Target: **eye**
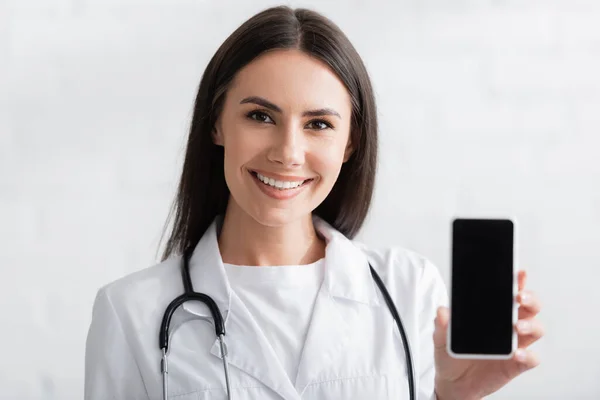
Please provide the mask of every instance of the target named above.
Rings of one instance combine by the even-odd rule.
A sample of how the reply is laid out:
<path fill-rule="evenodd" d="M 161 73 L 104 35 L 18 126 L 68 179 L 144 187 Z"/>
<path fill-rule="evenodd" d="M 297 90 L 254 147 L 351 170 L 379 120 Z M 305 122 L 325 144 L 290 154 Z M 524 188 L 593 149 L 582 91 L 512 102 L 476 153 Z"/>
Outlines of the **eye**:
<path fill-rule="evenodd" d="M 269 115 L 261 111 L 255 110 L 247 113 L 246 117 L 257 122 L 272 123 L 274 122 Z M 317 124 L 317 127 L 313 129 L 318 130 L 333 129 L 333 126 L 325 120 L 316 119 L 318 120 L 313 120 L 308 123 L 308 125 L 313 124 Z"/>
<path fill-rule="evenodd" d="M 248 118 L 254 120 L 258 122 L 265 122 L 270 123 L 266 121 L 265 121 L 264 117 L 272 121 L 270 117 L 265 113 L 260 111 L 252 111 L 246 114 L 247 119 Z M 257 116 L 257 118 L 254 118 L 254 116 Z"/>
<path fill-rule="evenodd" d="M 321 128 L 316 129 L 318 130 L 331 129 L 333 129 L 332 125 L 327 122 L 328 121 L 322 120 L 312 120 L 314 121 L 310 121 L 309 124 L 321 124 Z"/>

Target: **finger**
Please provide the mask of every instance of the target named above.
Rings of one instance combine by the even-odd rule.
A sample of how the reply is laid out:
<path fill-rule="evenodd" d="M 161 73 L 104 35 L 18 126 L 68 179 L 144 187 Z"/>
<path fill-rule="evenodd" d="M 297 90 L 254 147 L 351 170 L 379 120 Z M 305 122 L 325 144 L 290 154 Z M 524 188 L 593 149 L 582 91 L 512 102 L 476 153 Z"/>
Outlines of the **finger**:
<path fill-rule="evenodd" d="M 531 335 L 519 335 L 518 340 L 518 344 L 519 346 L 524 348 L 528 348 L 537 341 L 541 339 L 541 337 L 535 337 Z"/>
<path fill-rule="evenodd" d="M 540 312 L 541 308 L 541 303 L 539 299 L 536 294 L 531 291 L 527 290 L 523 290 L 518 294 L 518 298 L 517 300 L 520 306 L 519 309 L 519 319 L 528 318 L 536 315 Z"/>
<path fill-rule="evenodd" d="M 519 348 L 515 353 L 513 359 L 517 364 L 518 368 L 520 372 L 524 372 L 533 368 L 537 367 L 540 363 L 539 357 L 534 353 L 530 350 L 522 348 Z"/>
<path fill-rule="evenodd" d="M 437 314 L 435 320 L 435 328 L 433 337 L 435 349 L 445 349 L 447 342 L 447 331 L 449 319 L 449 309 L 446 307 L 440 306 L 437 311 Z"/>
<path fill-rule="evenodd" d="M 526 283 L 527 277 L 527 272 L 524 270 L 520 270 L 518 273 L 518 291 L 522 291 L 524 288 Z"/>
<path fill-rule="evenodd" d="M 525 348 L 538 340 L 544 336 L 544 328 L 542 324 L 539 320 L 534 318 L 532 319 L 527 319 L 521 320 L 516 324 L 516 328 L 518 335 L 518 344 L 520 348 Z"/>

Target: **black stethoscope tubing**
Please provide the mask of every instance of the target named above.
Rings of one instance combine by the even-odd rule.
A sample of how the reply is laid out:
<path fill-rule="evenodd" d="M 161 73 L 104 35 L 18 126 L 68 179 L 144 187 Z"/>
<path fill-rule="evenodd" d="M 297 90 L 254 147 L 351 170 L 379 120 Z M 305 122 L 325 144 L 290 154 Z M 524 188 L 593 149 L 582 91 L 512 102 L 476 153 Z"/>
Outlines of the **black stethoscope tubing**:
<path fill-rule="evenodd" d="M 164 313 L 159 333 L 159 346 L 162 352 L 163 356 L 161 360 L 161 369 L 163 376 L 163 399 L 167 400 L 167 377 L 168 371 L 167 362 L 167 358 L 169 346 L 169 332 L 170 322 L 173 315 L 177 308 L 187 301 L 199 301 L 205 304 L 209 309 L 214 321 L 215 333 L 220 342 L 223 361 L 224 365 L 228 398 L 231 399 L 231 392 L 229 386 L 229 376 L 226 355 L 226 348 L 224 344 L 225 331 L 225 327 L 222 315 L 217 305 L 211 297 L 202 293 L 194 292 L 189 270 L 189 261 L 191 257 L 192 250 L 191 248 L 184 252 L 181 268 L 182 280 L 184 288 L 184 293 L 176 298 L 169 304 Z M 410 400 L 416 400 L 415 384 L 414 379 L 414 367 L 408 339 L 399 314 L 397 309 L 388 291 L 380 277 L 369 262 L 371 274 L 376 284 L 384 297 L 385 302 L 393 317 L 396 323 L 401 336 L 406 358 L 409 392 Z"/>

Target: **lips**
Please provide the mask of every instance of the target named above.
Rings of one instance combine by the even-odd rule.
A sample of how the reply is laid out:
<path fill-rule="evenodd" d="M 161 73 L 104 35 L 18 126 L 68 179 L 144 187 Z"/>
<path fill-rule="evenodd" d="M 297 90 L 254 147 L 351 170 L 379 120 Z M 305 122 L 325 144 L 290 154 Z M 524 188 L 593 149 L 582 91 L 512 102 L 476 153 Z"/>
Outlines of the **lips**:
<path fill-rule="evenodd" d="M 296 188 L 301 186 L 312 180 L 312 178 L 302 179 L 295 178 L 291 179 L 279 179 L 276 177 L 268 175 L 265 175 L 256 171 L 251 171 L 252 174 L 260 181 L 269 186 L 274 187 L 279 190 L 287 190 Z"/>
<path fill-rule="evenodd" d="M 296 182 L 297 181 L 303 181 L 309 179 L 314 179 L 314 178 L 303 176 L 285 175 L 270 171 L 262 170 L 248 169 L 252 173 L 257 173 L 267 177 L 275 180 Z"/>
<path fill-rule="evenodd" d="M 251 175 L 252 179 L 261 191 L 268 196 L 275 199 L 280 200 L 285 200 L 290 199 L 297 196 L 309 186 L 314 180 L 314 178 L 309 178 L 305 180 L 300 186 L 293 188 L 285 188 L 281 189 L 277 188 L 265 183 L 259 179 L 257 175 L 257 171 L 248 170 L 250 175 Z M 300 176 L 299 179 L 294 179 L 297 181 L 303 180 Z M 271 174 L 276 176 L 276 174 Z M 270 179 L 274 179 L 274 177 Z"/>

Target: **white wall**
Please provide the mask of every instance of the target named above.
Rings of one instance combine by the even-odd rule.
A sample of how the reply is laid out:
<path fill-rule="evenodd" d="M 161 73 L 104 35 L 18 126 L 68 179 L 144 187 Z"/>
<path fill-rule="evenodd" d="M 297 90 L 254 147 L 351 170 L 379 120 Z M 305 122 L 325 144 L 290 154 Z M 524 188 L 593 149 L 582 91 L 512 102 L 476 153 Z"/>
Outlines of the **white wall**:
<path fill-rule="evenodd" d="M 369 68 L 376 88 L 381 118 L 381 167 L 374 208 L 360 239 L 373 244 L 408 246 L 432 258 L 447 281 L 449 264 L 449 220 L 454 215 L 515 215 L 520 221 L 520 266 L 529 270 L 529 285 L 543 298 L 546 336 L 536 347 L 543 363 L 491 397 L 495 399 L 600 399 L 599 267 L 600 177 L 600 3 L 596 0 L 420 0 L 386 1 L 290 3 L 314 7 L 337 21 L 355 44 Z M 274 2 L 167 0 L 14 0 L 0 3 L 0 320 L 0 399 L 74 399 L 82 397 L 83 351 L 95 292 L 101 285 L 156 262 L 158 239 L 174 191 L 195 91 L 205 64 L 222 41 L 244 20 Z"/>

